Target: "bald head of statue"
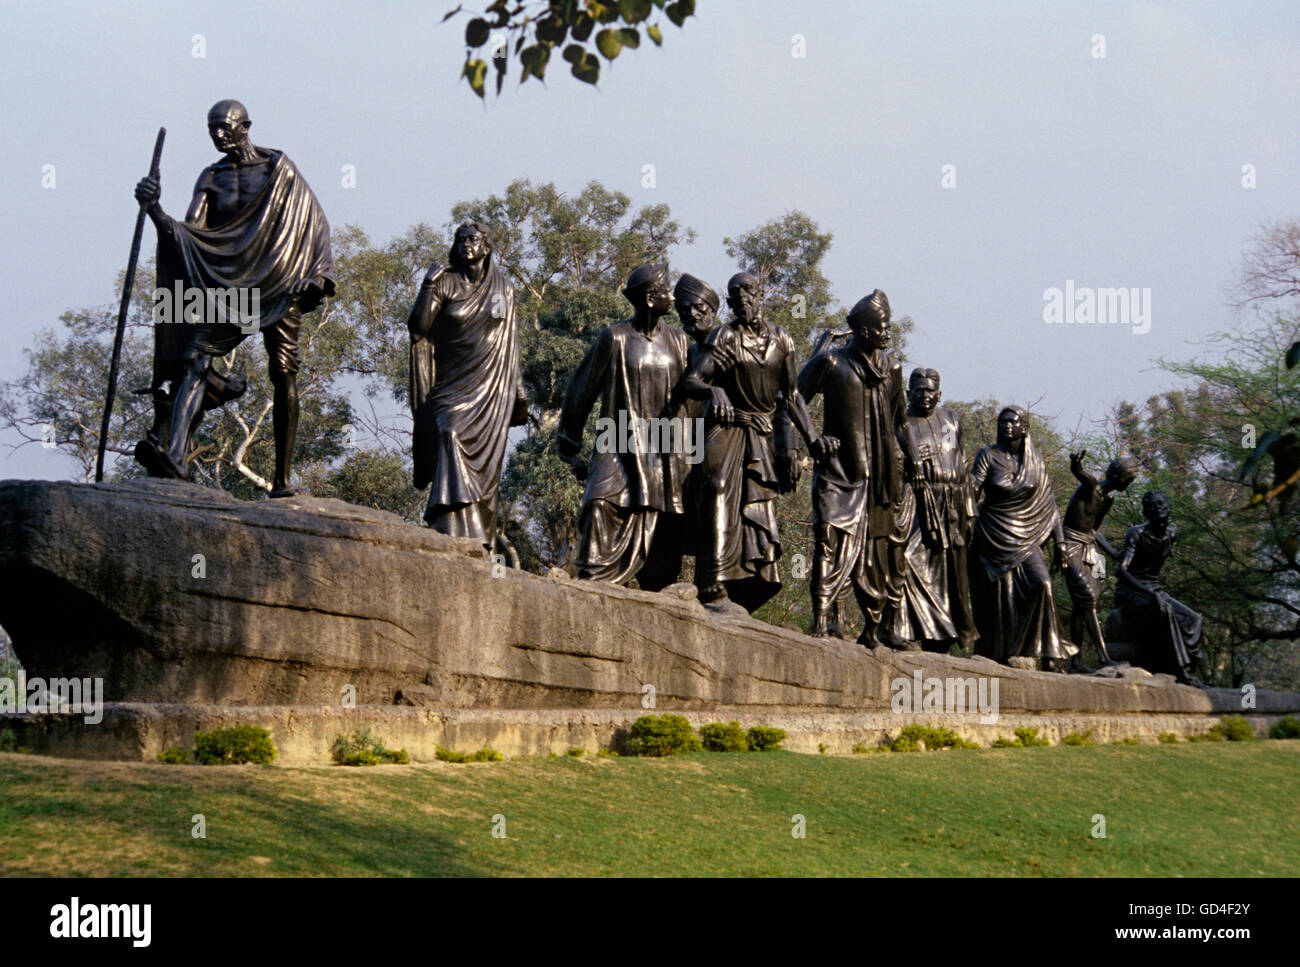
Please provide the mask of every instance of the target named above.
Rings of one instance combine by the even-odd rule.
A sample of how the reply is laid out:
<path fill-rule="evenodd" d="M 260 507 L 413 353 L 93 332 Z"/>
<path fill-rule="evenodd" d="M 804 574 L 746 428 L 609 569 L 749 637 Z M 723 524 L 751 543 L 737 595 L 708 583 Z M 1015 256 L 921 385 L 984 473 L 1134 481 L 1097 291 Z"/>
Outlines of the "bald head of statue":
<path fill-rule="evenodd" d="M 238 151 L 248 143 L 248 133 L 251 123 L 247 110 L 241 102 L 231 99 L 225 99 L 214 104 L 207 114 L 208 129 L 214 145 L 218 150 L 226 154 Z"/>

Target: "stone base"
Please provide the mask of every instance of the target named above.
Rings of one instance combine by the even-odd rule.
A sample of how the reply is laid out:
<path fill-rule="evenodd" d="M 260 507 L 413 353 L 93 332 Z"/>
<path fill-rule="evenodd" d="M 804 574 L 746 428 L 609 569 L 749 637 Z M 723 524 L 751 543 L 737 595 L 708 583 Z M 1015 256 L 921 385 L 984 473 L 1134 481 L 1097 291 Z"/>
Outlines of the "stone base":
<path fill-rule="evenodd" d="M 194 732 L 249 724 L 263 726 L 271 732 L 281 765 L 329 764 L 335 737 L 366 726 L 391 749 L 404 748 L 415 762 L 433 761 L 438 744 L 461 752 L 490 747 L 507 756 L 545 756 L 579 746 L 591 755 L 601 749 L 623 750 L 630 725 L 643 714 L 661 714 L 669 710 L 599 709 L 480 710 L 375 706 L 346 709 L 323 707 L 245 707 L 121 703 L 105 705 L 103 722 L 89 726 L 79 715 L 0 715 L 0 730 L 13 729 L 19 746 L 41 755 L 126 761 L 155 761 L 160 752 L 173 747 L 192 749 Z M 789 734 L 782 748 L 802 753 L 850 753 L 857 744 L 872 748 L 910 724 L 949 728 L 986 747 L 999 737 L 1013 738 L 1016 727 L 1032 727 L 1055 744 L 1066 734 L 1090 732 L 1099 745 L 1130 737 L 1151 744 L 1162 731 L 1187 736 L 1203 734 L 1220 720 L 1212 715 L 1168 713 L 1129 714 L 1066 712 L 1047 714 L 1004 714 L 985 724 L 972 714 L 896 714 L 889 712 L 824 712 L 726 707 L 706 712 L 680 712 L 696 727 L 711 722 L 736 720 L 745 728 L 755 725 L 778 726 Z M 1261 737 L 1281 717 L 1273 713 L 1246 716 Z"/>
<path fill-rule="evenodd" d="M 0 481 L 0 618 L 29 677 L 99 679 L 108 708 L 99 726 L 68 716 L 0 717 L 26 747 L 56 755 L 151 760 L 166 747 L 190 747 L 195 731 L 247 722 L 268 726 L 286 762 L 325 762 L 336 735 L 368 723 L 390 747 L 405 747 L 415 760 L 432 758 L 435 744 L 467 749 L 490 745 L 511 756 L 619 746 L 621 734 L 652 698 L 657 711 L 687 712 L 694 723 L 737 720 L 786 728 L 792 750 L 849 752 L 856 743 L 870 746 L 910 721 L 948 725 L 984 744 L 1025 724 L 1052 736 L 1092 729 L 1096 739 L 1205 731 L 1219 714 L 1252 712 L 1256 722 L 1300 711 L 1300 694 L 1259 691 L 1248 711 L 1238 691 L 1177 686 L 1160 676 L 1110 678 L 1052 673 L 927 652 L 872 648 L 765 624 L 733 609 L 706 609 L 687 585 L 654 593 L 500 567 L 472 540 L 450 538 L 379 511 L 312 496 L 245 502 L 225 493 L 178 481 L 144 480 L 95 485 L 29 481 Z M 998 725 L 981 725 L 971 711 L 977 692 L 996 701 Z M 963 704 L 930 702 L 932 686 L 941 699 L 967 694 Z"/>

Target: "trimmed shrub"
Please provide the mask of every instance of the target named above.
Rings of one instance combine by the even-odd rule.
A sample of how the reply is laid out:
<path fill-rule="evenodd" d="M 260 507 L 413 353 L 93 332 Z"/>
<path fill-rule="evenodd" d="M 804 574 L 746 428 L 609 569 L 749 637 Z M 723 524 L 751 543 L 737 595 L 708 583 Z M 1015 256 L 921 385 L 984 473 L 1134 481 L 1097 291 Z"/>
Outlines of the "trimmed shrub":
<path fill-rule="evenodd" d="M 749 747 L 747 736 L 744 730 L 736 720 L 728 723 L 711 723 L 701 726 L 699 733 L 704 749 L 713 752 L 730 752 L 747 751 Z"/>
<path fill-rule="evenodd" d="M 761 726 L 753 726 L 746 732 L 749 749 L 753 751 L 766 751 L 779 750 L 782 742 L 787 738 L 787 733 L 780 728 Z"/>
<path fill-rule="evenodd" d="M 1050 740 L 1044 737 L 1039 738 L 1037 728 L 1023 727 L 1015 729 L 1015 734 L 1023 747 L 1034 747 L 1051 746 Z"/>
<path fill-rule="evenodd" d="M 585 753 L 585 749 L 578 747 L 571 747 L 567 750 L 566 754 L 571 757 L 582 757 Z"/>
<path fill-rule="evenodd" d="M 606 748 L 599 748 L 596 753 L 597 757 L 602 758 L 619 757 L 619 753 L 615 750 Z"/>
<path fill-rule="evenodd" d="M 1293 716 L 1286 716 L 1273 725 L 1269 732 L 1269 737 L 1273 739 L 1293 739 L 1300 738 L 1300 719 Z"/>
<path fill-rule="evenodd" d="M 1255 732 L 1250 723 L 1242 716 L 1223 716 L 1218 723 L 1209 730 L 1208 737 L 1209 733 L 1214 733 L 1227 741 L 1247 741 L 1255 739 Z"/>
<path fill-rule="evenodd" d="M 629 730 L 627 750 L 631 755 L 654 757 L 661 757 L 683 752 L 701 751 L 703 745 L 687 719 L 680 715 L 666 714 L 662 716 L 650 715 L 642 716 L 635 720 Z"/>
<path fill-rule="evenodd" d="M 857 743 L 853 747 L 851 751 L 854 755 L 861 754 L 869 754 L 872 750 L 861 743 Z"/>
<path fill-rule="evenodd" d="M 1030 727 L 1015 728 L 1015 739 L 1000 737 L 993 742 L 992 748 L 1017 748 L 1050 746 L 1051 742 L 1047 738 L 1038 736 L 1038 729 Z"/>
<path fill-rule="evenodd" d="M 1135 736 L 1130 735 L 1123 738 L 1114 740 L 1109 744 L 1114 745 L 1132 746 L 1142 744 L 1140 740 Z"/>
<path fill-rule="evenodd" d="M 1074 732 L 1068 734 L 1062 737 L 1061 744 L 1067 746 L 1094 746 L 1097 744 L 1092 737 L 1092 730 L 1088 730 L 1082 734 Z"/>
<path fill-rule="evenodd" d="M 365 766 L 385 764 L 409 764 L 410 757 L 406 750 L 391 750 L 385 747 L 382 741 L 371 733 L 369 727 L 363 727 L 353 731 L 350 735 L 337 735 L 332 750 L 332 758 L 338 765 L 353 766 Z"/>
<path fill-rule="evenodd" d="M 936 728 L 914 724 L 903 728 L 897 738 L 887 743 L 888 750 L 896 752 L 910 752 L 923 750 L 960 749 L 979 748 L 976 743 L 968 742 L 953 730 L 945 727 Z"/>
<path fill-rule="evenodd" d="M 275 760 L 277 754 L 269 732 L 266 728 L 250 725 L 245 725 L 227 729 L 220 729 L 207 732 L 195 732 L 193 759 L 200 765 L 257 764 L 268 764 Z"/>
<path fill-rule="evenodd" d="M 438 745 L 435 752 L 436 758 L 440 761 L 454 763 L 487 762 L 502 761 L 504 757 L 500 752 L 486 747 L 472 753 L 461 752 Z M 557 757 L 553 752 L 550 757 Z"/>
<path fill-rule="evenodd" d="M 1180 741 L 1180 737 L 1177 733 L 1167 731 L 1165 732 L 1161 732 L 1157 737 L 1157 742 L 1163 744 L 1175 744 Z"/>
<path fill-rule="evenodd" d="M 157 757 L 159 762 L 167 764 L 190 764 L 190 754 L 185 750 L 178 747 L 174 747 L 163 751 Z"/>

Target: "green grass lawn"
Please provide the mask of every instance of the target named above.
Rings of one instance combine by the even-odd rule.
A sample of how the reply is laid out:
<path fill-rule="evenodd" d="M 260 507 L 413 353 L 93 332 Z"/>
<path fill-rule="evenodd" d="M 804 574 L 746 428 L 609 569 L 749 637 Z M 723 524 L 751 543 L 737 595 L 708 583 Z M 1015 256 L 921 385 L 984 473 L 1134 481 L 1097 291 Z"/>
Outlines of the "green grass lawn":
<path fill-rule="evenodd" d="M 76 761 L 0 753 L 0 873 L 8 875 L 251 876 L 607 875 L 1286 876 L 1300 875 L 1300 740 L 1193 745 L 985 750 L 854 756 L 817 756 L 786 753 L 701 753 L 664 759 L 526 759 L 487 764 L 344 767 L 204 767 Z M 206 839 L 190 835 L 195 813 L 206 817 Z M 1092 838 L 1094 814 L 1105 815 L 1106 839 Z M 506 838 L 493 838 L 493 816 L 504 816 Z M 806 818 L 806 837 L 792 837 L 796 813 Z"/>

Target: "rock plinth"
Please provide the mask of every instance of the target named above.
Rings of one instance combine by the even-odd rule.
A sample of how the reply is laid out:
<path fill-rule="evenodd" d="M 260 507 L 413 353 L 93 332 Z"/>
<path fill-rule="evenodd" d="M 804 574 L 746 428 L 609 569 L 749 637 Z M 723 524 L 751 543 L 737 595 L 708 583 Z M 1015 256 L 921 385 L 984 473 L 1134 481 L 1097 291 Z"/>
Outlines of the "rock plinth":
<path fill-rule="evenodd" d="M 1239 693 L 1173 685 L 1161 679 L 1068 676 L 940 655 L 862 647 L 707 609 L 685 587 L 658 594 L 519 572 L 496 563 L 473 541 L 449 538 L 380 511 L 311 496 L 247 502 L 204 487 L 172 481 L 145 480 L 97 485 L 36 481 L 0 481 L 0 619 L 30 677 L 102 678 L 107 702 L 215 707 L 339 707 L 348 695 L 359 705 L 439 710 L 748 710 L 757 715 L 889 713 L 905 685 L 910 697 L 926 679 L 995 681 L 1001 713 L 1196 716 L 1241 711 Z M 1258 692 L 1256 713 L 1279 714 L 1300 710 L 1300 695 Z"/>

